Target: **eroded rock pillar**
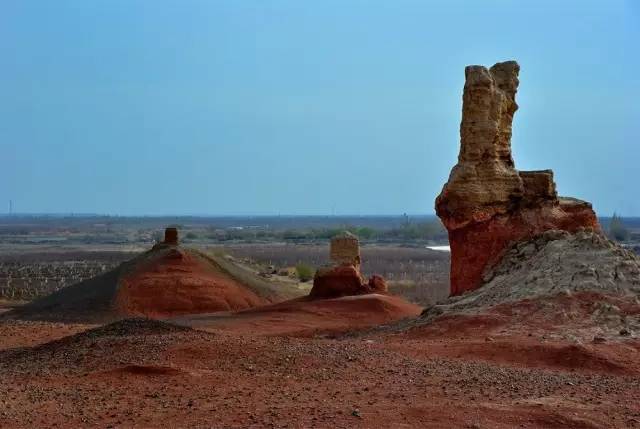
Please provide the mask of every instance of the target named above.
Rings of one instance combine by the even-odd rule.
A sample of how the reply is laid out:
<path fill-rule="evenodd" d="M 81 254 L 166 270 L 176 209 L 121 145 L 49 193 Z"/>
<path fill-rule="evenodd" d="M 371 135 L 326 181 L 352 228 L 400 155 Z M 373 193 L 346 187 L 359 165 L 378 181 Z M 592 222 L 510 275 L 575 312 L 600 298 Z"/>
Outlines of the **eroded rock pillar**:
<path fill-rule="evenodd" d="M 495 265 L 513 242 L 524 240 L 550 229 L 560 229 L 572 232 L 582 228 L 599 229 L 597 218 L 589 203 L 571 198 L 558 198 L 552 170 L 530 171 L 517 171 L 512 157 L 511 142 L 513 117 L 518 108 L 515 98 L 519 83 L 519 65 L 514 61 L 506 61 L 489 68 L 475 65 L 466 67 L 460 135 L 460 151 L 458 160 L 435 203 L 436 212 L 448 230 L 451 249 L 451 294 L 455 295 L 481 286 L 483 273 Z"/>

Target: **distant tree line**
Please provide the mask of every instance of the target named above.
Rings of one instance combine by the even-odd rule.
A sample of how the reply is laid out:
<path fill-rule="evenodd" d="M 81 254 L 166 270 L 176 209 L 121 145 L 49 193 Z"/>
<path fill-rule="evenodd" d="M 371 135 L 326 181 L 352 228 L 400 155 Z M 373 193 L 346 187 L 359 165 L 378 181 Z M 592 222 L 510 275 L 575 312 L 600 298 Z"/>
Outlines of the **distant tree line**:
<path fill-rule="evenodd" d="M 609 237 L 617 241 L 625 241 L 629 240 L 630 236 L 630 232 L 623 222 L 622 217 L 614 213 L 611 219 L 609 226 L 608 233 Z"/>
<path fill-rule="evenodd" d="M 184 236 L 186 240 L 208 239 L 219 241 L 307 241 L 328 240 L 345 231 L 349 231 L 363 241 L 406 240 L 447 241 L 447 232 L 439 220 L 413 223 L 408 219 L 401 226 L 389 229 L 380 229 L 364 226 L 345 225 L 341 227 L 302 228 L 276 230 L 257 228 L 232 228 L 220 229 L 213 226 L 203 231 L 189 231 Z"/>

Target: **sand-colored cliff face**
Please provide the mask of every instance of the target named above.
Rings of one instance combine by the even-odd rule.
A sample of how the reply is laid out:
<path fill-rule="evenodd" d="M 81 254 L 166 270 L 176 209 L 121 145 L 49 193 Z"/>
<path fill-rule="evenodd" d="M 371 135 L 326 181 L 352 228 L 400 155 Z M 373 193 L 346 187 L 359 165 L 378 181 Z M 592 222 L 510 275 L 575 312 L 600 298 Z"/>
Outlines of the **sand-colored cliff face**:
<path fill-rule="evenodd" d="M 497 264 L 508 247 L 514 242 L 521 241 L 552 229 L 575 231 L 584 228 L 599 230 L 597 219 L 589 203 L 571 198 L 558 198 L 552 170 L 530 171 L 516 171 L 511 150 L 512 120 L 518 106 L 515 99 L 519 82 L 518 78 L 520 67 L 515 61 L 499 63 L 488 69 L 482 66 L 468 66 L 465 70 L 466 81 L 464 89 L 461 127 L 461 147 L 457 165 L 452 169 L 449 179 L 436 201 L 436 212 L 448 230 L 452 254 L 451 275 L 451 294 L 455 295 L 481 286 L 483 273 Z"/>

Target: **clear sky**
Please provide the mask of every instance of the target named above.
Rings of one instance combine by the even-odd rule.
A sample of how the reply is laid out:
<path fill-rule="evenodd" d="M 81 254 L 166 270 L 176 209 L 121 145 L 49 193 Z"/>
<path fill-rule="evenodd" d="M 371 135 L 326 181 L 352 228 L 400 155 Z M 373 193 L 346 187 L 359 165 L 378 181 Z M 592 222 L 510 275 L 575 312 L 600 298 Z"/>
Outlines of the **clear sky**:
<path fill-rule="evenodd" d="M 433 213 L 433 203 L 457 158 L 464 66 L 515 59 L 521 64 L 519 106 L 514 125 L 513 152 L 518 169 L 554 169 L 560 193 L 592 201 L 599 214 L 640 215 L 640 1 L 434 1 L 278 0 L 174 1 L 0 0 L 0 213 L 12 198 L 15 212 L 141 214 L 357 214 Z"/>

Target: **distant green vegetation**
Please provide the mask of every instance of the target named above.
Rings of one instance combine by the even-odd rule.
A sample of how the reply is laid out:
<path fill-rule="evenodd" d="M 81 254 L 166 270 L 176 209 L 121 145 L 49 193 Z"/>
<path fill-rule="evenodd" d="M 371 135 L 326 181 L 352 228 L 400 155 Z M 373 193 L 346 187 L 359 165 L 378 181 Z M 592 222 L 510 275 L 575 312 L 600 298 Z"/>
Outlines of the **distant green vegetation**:
<path fill-rule="evenodd" d="M 617 241 L 625 241 L 629 240 L 630 236 L 630 232 L 626 227 L 621 217 L 614 213 L 609 225 L 609 229 L 608 233 L 609 237 Z"/>
<path fill-rule="evenodd" d="M 349 231 L 361 240 L 368 241 L 403 240 L 447 241 L 447 233 L 442 224 L 438 220 L 414 223 L 408 220 L 399 227 L 388 229 L 377 229 L 370 227 L 362 227 L 347 225 L 337 228 L 316 228 L 276 230 L 234 229 L 219 230 L 215 232 L 210 232 L 205 235 L 209 238 L 223 240 L 236 240 L 240 241 L 261 240 L 304 241 L 328 240 L 345 231 Z"/>
<path fill-rule="evenodd" d="M 300 263 L 296 265 L 296 272 L 298 277 L 302 282 L 306 282 L 312 279 L 313 279 L 315 273 L 313 268 L 309 265 L 302 263 Z"/>

